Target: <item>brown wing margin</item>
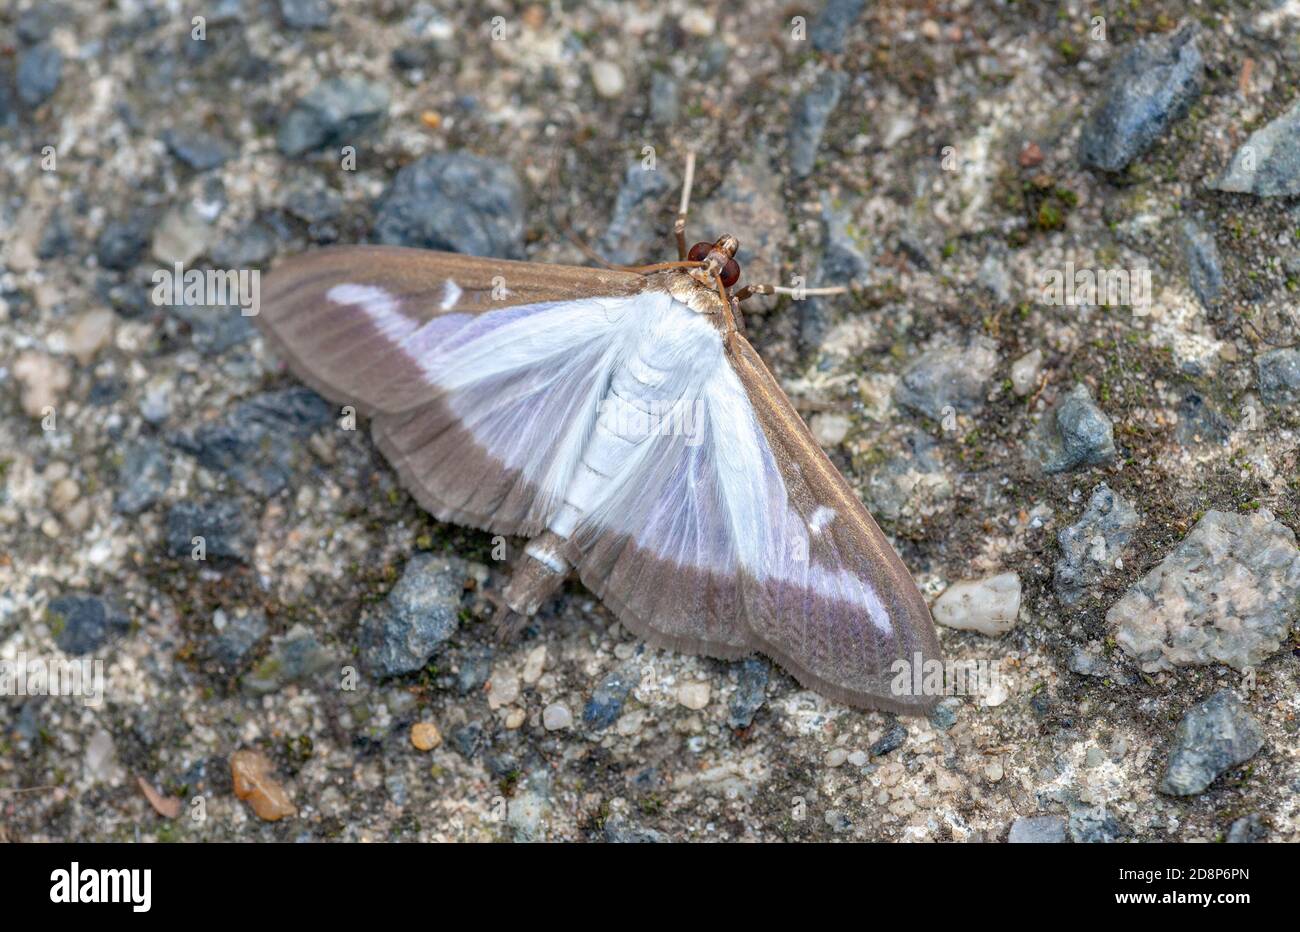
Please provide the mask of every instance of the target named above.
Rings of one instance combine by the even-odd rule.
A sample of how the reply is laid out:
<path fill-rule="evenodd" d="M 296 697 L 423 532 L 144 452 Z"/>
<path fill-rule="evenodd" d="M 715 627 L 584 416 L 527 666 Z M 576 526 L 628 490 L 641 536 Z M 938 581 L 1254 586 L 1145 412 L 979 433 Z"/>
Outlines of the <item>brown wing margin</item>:
<path fill-rule="evenodd" d="M 783 479 L 790 504 L 804 524 L 812 524 L 818 508 L 832 509 L 834 517 L 812 541 L 808 558 L 813 569 L 851 572 L 877 595 L 890 623 L 888 632 L 871 623 L 860 606 L 771 580 L 746 579 L 741 589 L 746 618 L 763 651 L 776 660 L 805 685 L 851 705 L 914 714 L 932 708 L 940 696 L 911 694 L 916 680 L 908 676 L 905 691 L 894 689 L 894 661 L 902 659 L 910 666 L 942 658 L 929 610 L 908 570 L 847 483 L 818 446 L 780 386 L 751 345 L 739 334 L 731 335 L 727 354 L 747 393 Z"/>

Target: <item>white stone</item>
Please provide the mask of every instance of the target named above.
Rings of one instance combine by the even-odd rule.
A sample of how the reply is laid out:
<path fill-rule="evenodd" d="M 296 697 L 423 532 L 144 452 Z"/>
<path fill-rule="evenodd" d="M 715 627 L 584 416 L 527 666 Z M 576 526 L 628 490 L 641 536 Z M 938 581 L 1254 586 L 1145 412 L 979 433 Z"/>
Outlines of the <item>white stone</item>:
<path fill-rule="evenodd" d="M 932 613 L 936 622 L 950 628 L 977 631 L 987 636 L 996 637 L 1012 629 L 1016 625 L 1021 599 L 1021 583 L 1016 573 L 1009 572 L 977 580 L 962 581 L 952 584 L 935 602 Z"/>
<path fill-rule="evenodd" d="M 56 408 L 60 394 L 71 384 L 71 374 L 66 365 L 52 357 L 34 350 L 27 350 L 21 354 L 15 362 L 12 370 L 15 379 L 23 385 L 21 400 L 23 410 L 31 417 L 44 417 L 45 408 Z"/>
<path fill-rule="evenodd" d="M 1014 392 L 1021 397 L 1026 396 L 1037 387 L 1039 375 L 1042 366 L 1043 356 L 1041 349 L 1035 349 L 1018 359 L 1011 366 L 1010 375 Z"/>
<path fill-rule="evenodd" d="M 710 698 L 710 686 L 706 683 L 693 682 L 682 684 L 677 691 L 677 700 L 683 706 L 692 710 L 700 710 L 708 705 Z"/>
<path fill-rule="evenodd" d="M 111 310 L 101 308 L 91 310 L 79 316 L 70 328 L 67 339 L 67 348 L 83 366 L 89 364 L 101 348 L 110 343 L 117 317 Z"/>
<path fill-rule="evenodd" d="M 491 709 L 496 710 L 513 703 L 518 699 L 520 692 L 520 681 L 518 675 L 513 671 L 501 671 L 493 674 L 488 686 L 488 702 Z"/>
<path fill-rule="evenodd" d="M 810 429 L 818 443 L 824 447 L 832 447 L 842 443 L 846 436 L 850 427 L 850 420 L 845 414 L 834 412 L 819 412 L 811 418 Z"/>
<path fill-rule="evenodd" d="M 544 670 L 547 658 L 547 651 L 545 645 L 539 645 L 530 652 L 525 661 L 522 673 L 522 678 L 525 684 L 531 685 L 536 684 L 541 677 Z"/>
<path fill-rule="evenodd" d="M 553 731 L 570 728 L 573 723 L 573 715 L 567 706 L 561 703 L 552 703 L 543 709 L 542 718 L 543 725 L 547 731 Z"/>
<path fill-rule="evenodd" d="M 690 6 L 682 15 L 679 22 L 683 30 L 690 35 L 698 37 L 706 37 L 712 35 L 715 29 L 716 23 L 715 19 L 707 10 L 697 6 Z"/>
<path fill-rule="evenodd" d="M 598 61 L 592 65 L 590 70 L 592 82 L 597 93 L 602 97 L 609 99 L 616 98 L 622 95 L 626 86 L 626 82 L 622 69 L 615 63 L 608 61 Z"/>

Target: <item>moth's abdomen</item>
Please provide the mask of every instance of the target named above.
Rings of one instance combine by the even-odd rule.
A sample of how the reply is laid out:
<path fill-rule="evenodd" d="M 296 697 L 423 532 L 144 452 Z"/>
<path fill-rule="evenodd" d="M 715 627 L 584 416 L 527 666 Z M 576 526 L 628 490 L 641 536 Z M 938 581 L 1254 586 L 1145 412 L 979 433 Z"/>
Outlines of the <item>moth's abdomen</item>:
<path fill-rule="evenodd" d="M 620 475 L 632 460 L 643 455 L 659 439 L 693 425 L 699 391 L 692 356 L 717 351 L 716 335 L 690 311 L 674 301 L 668 313 L 645 328 L 626 361 L 614 370 L 606 393 L 598 407 L 596 425 L 566 489 L 561 504 L 547 527 L 567 540 L 582 519 L 599 507 L 620 486 Z"/>

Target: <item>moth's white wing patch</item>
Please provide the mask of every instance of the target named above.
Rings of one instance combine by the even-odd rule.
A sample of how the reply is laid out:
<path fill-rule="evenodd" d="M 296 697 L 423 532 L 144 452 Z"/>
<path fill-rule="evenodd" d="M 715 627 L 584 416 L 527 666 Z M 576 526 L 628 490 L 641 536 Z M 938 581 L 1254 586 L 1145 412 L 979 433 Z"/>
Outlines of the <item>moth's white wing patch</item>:
<path fill-rule="evenodd" d="M 455 281 L 449 278 L 444 285 L 443 297 L 440 303 L 440 310 L 447 311 L 453 309 L 459 301 L 463 293 L 461 288 L 457 285 Z"/>
<path fill-rule="evenodd" d="M 851 604 L 881 630 L 890 630 L 889 614 L 871 584 L 855 574 L 813 561 L 814 537 L 820 537 L 837 517 L 835 510 L 820 504 L 805 523 L 793 508 L 779 468 L 740 379 L 727 360 L 719 333 L 706 321 L 674 301 L 632 335 L 633 345 L 615 376 L 607 403 L 622 411 L 649 409 L 651 402 L 684 406 L 701 401 L 704 414 L 701 435 L 691 444 L 680 430 L 657 430 L 640 439 L 597 432 L 575 472 L 575 479 L 551 528 L 563 536 L 589 537 L 601 531 L 627 535 L 644 551 L 686 569 L 727 573 L 743 571 L 759 582 L 791 587 Z"/>
<path fill-rule="evenodd" d="M 400 313 L 398 299 L 382 287 L 370 284 L 340 283 L 330 288 L 326 295 L 327 299 L 341 306 L 358 306 L 384 337 L 395 343 L 399 343 L 407 338 L 418 329 L 418 322 Z"/>

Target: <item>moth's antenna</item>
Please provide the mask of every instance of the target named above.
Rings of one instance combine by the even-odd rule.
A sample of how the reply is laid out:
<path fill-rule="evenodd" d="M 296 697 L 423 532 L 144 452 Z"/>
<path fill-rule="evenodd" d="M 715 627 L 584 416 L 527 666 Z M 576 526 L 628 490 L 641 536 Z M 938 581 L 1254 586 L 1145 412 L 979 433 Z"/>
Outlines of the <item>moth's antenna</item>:
<path fill-rule="evenodd" d="M 694 177 L 696 156 L 694 151 L 687 149 L 683 183 L 678 214 L 674 224 L 674 233 L 679 254 L 679 260 L 685 260 L 688 253 L 688 248 L 686 244 L 685 229 Z"/>
<path fill-rule="evenodd" d="M 754 295 L 768 295 L 772 294 L 802 296 L 828 296 L 849 293 L 850 289 L 846 286 L 793 288 L 786 286 L 759 284 L 745 286 L 735 296 L 738 301 L 743 301 Z"/>

